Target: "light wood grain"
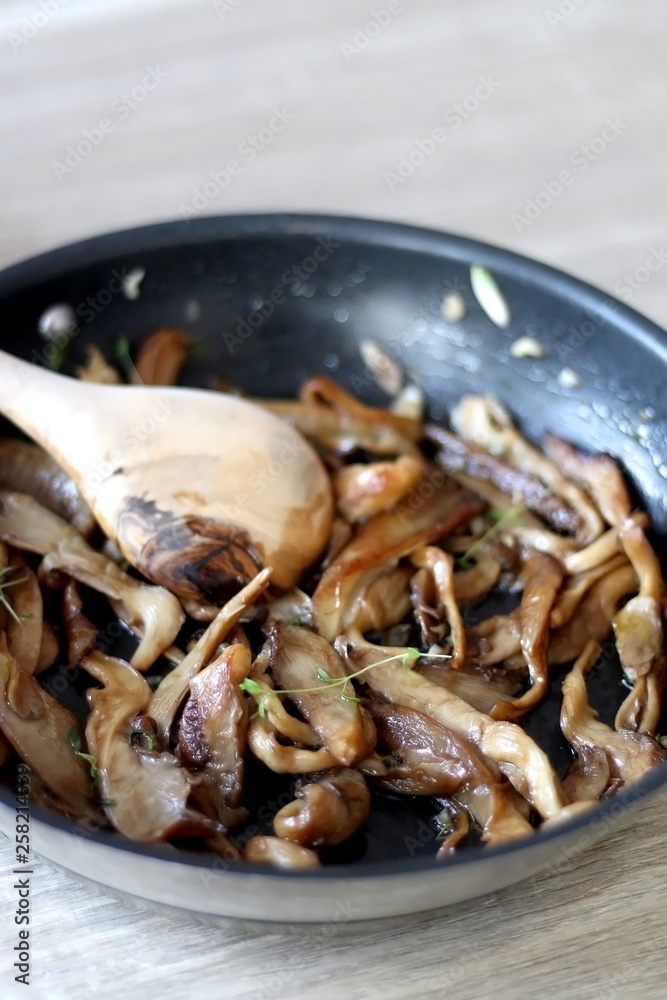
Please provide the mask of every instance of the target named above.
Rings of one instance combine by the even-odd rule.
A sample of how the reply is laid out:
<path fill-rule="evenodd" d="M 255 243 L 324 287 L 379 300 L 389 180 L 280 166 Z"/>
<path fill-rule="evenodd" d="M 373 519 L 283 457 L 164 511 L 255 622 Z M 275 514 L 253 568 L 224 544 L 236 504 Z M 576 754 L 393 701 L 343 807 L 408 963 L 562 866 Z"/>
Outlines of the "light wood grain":
<path fill-rule="evenodd" d="M 1 185 L 0 265 L 100 231 L 176 217 L 197 189 L 234 157 L 246 137 L 269 125 L 276 107 L 295 117 L 207 206 L 208 213 L 271 209 L 315 210 L 401 220 L 465 233 L 555 264 L 629 300 L 634 307 L 667 326 L 667 264 L 649 273 L 641 270 L 650 252 L 667 244 L 664 33 L 667 17 L 662 0 L 586 0 L 580 3 L 409 0 L 369 45 L 350 55 L 341 49 L 384 3 L 231 0 L 223 17 L 206 0 L 74 0 L 59 8 L 25 45 L 11 39 L 41 6 L 5 0 L 0 10 Z M 569 870 L 549 874 L 443 915 L 342 935 L 335 929 L 257 935 L 241 927 L 201 927 L 147 914 L 82 887 L 38 861 L 34 874 L 33 996 L 57 1000 L 146 997 L 258 1000 L 452 998 L 659 998 L 665 995 L 667 933 L 660 899 L 667 880 L 667 792 L 652 800 L 625 830 L 573 861 Z M 26 995 L 10 978 L 14 890 L 4 878 L 0 927 L 0 990 L 3 996 Z M 106 117 L 114 128 L 81 164 L 58 180 L 52 164 Z M 437 127 L 447 138 L 412 176 L 390 186 L 386 176 Z M 516 225 L 512 218 L 565 169 L 574 179 L 530 225 Z M 124 118 L 115 103 L 140 83 L 149 68 L 167 76 Z M 582 171 L 571 159 L 600 134 L 610 118 L 619 133 Z M 456 127 L 456 103 L 471 105 L 481 77 L 493 92 Z M 9 866 L 13 848 L 1 842 L 0 861 Z M 553 22 L 560 6 L 571 15 Z"/>

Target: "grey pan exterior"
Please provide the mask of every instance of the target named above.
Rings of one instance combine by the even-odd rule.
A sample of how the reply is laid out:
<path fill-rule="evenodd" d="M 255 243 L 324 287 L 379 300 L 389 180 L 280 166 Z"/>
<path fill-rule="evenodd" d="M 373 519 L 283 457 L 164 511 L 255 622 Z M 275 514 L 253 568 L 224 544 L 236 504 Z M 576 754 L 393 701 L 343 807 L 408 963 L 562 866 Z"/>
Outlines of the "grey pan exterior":
<path fill-rule="evenodd" d="M 575 855 L 599 842 L 616 826 L 630 822 L 633 812 L 649 789 L 639 786 L 608 802 L 589 817 L 540 834 L 521 844 L 476 852 L 473 856 L 461 856 L 435 867 L 432 862 L 410 866 L 381 864 L 356 876 L 339 867 L 312 874 L 279 872 L 254 867 L 238 868 L 208 866 L 160 857 L 145 851 L 72 832 L 72 826 L 31 820 L 32 846 L 36 854 L 79 879 L 124 900 L 163 909 L 183 911 L 192 917 L 215 923 L 231 918 L 258 924 L 342 924 L 389 919 L 439 909 L 502 889 L 545 870 L 566 871 Z M 13 809 L 0 802 L 0 829 L 12 837 L 14 822 Z"/>
<path fill-rule="evenodd" d="M 389 223 L 315 216 L 258 215 L 191 220 L 107 235 L 26 261 L 0 274 L 0 319 L 5 349 L 30 357 L 37 315 L 55 300 L 79 302 L 92 290 L 103 288 L 113 266 L 140 266 L 150 259 L 140 301 L 130 304 L 118 297 L 81 339 L 92 339 L 108 350 L 118 316 L 136 317 L 135 338 L 171 317 L 159 312 L 162 300 L 170 308 L 176 285 L 188 296 L 203 282 L 200 261 L 215 261 L 216 250 L 227 268 L 237 245 L 270 247 L 287 264 L 299 262 L 320 237 L 339 245 L 317 272 L 317 280 L 338 281 L 343 290 L 330 307 L 349 306 L 350 322 L 342 326 L 306 311 L 323 306 L 317 295 L 288 303 L 288 320 L 271 321 L 235 355 L 222 354 L 232 379 L 244 384 L 259 395 L 291 393 L 318 359 L 339 351 L 342 375 L 358 364 L 358 336 L 396 337 L 402 326 L 391 329 L 393 315 L 419 318 L 409 352 L 410 365 L 418 371 L 430 400 L 446 405 L 465 391 L 497 391 L 536 438 L 547 427 L 583 445 L 621 455 L 661 535 L 667 531 L 666 484 L 654 456 L 667 460 L 667 343 L 664 333 L 633 311 L 571 277 L 511 253 L 463 238 Z M 236 867 L 167 848 L 131 844 L 103 830 L 87 830 L 34 808 L 31 826 L 34 850 L 48 861 L 113 893 L 158 907 L 168 907 L 210 920 L 231 918 L 270 923 L 342 923 L 394 917 L 440 908 L 502 888 L 545 869 L 564 870 L 574 855 L 604 837 L 614 824 L 628 820 L 636 804 L 667 780 L 665 764 L 636 785 L 565 825 L 544 830 L 524 842 L 499 847 L 467 850 L 439 865 L 431 855 L 324 867 L 321 871 L 286 873 L 250 866 Z M 465 276 L 471 261 L 491 267 L 509 297 L 514 319 L 508 331 L 498 331 L 469 298 L 466 331 L 483 342 L 474 370 L 466 366 L 466 350 L 446 343 L 438 310 L 443 275 Z M 508 365 L 508 344 L 532 325 L 549 350 L 545 361 Z M 609 420 L 615 411 L 644 408 L 655 416 L 641 443 L 620 420 Z M 577 334 L 576 367 L 585 377 L 582 393 L 558 386 L 558 370 L 571 362 L 572 329 Z M 231 309 L 232 323 L 240 317 L 246 277 L 257 284 L 257 261 L 245 258 L 234 287 L 240 296 Z M 13 792 L 0 786 L 0 830 L 13 837 Z M 357 284 L 355 260 L 370 260 L 369 280 Z M 215 295 L 225 270 L 208 279 Z M 262 369 L 253 350 L 274 360 Z M 279 266 L 262 291 L 277 287 Z M 162 283 L 150 283 L 163 265 Z M 220 358 L 208 358 L 205 364 L 214 369 Z M 593 407 L 582 417 L 582 399 Z"/>

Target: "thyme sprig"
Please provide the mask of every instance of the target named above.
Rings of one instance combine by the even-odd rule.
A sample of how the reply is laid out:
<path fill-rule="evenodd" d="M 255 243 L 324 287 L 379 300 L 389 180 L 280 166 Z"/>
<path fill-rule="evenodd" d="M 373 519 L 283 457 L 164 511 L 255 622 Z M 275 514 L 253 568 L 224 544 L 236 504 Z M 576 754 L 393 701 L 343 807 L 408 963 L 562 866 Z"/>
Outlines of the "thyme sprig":
<path fill-rule="evenodd" d="M 9 565 L 0 569 L 0 603 L 15 621 L 21 626 L 22 620 L 17 614 L 5 593 L 8 588 L 18 585 L 26 581 L 29 577 L 23 577 L 12 580 L 4 579 L 18 567 Z"/>
<path fill-rule="evenodd" d="M 91 755 L 82 751 L 82 744 L 81 733 L 77 727 L 73 727 L 68 734 L 68 742 L 75 755 L 83 760 L 88 764 L 90 772 L 90 777 L 94 783 L 97 778 L 99 771 L 95 758 Z"/>
<path fill-rule="evenodd" d="M 129 382 L 135 384 L 143 384 L 143 381 L 135 365 L 131 355 L 129 341 L 126 336 L 119 336 L 114 343 L 114 356 L 123 373 Z"/>
<path fill-rule="evenodd" d="M 526 502 L 522 500 L 504 512 L 493 510 L 489 512 L 494 522 L 485 533 L 472 544 L 463 555 L 456 559 L 456 564 L 459 569 L 466 570 L 471 569 L 474 565 L 474 554 L 485 544 L 490 541 L 506 524 L 521 525 L 521 515 L 527 508 Z"/>
<path fill-rule="evenodd" d="M 341 687 L 341 699 L 353 703 L 361 703 L 361 698 L 345 690 L 350 681 L 364 674 L 375 667 L 398 661 L 406 669 L 410 669 L 415 662 L 421 658 L 442 659 L 451 659 L 450 654 L 424 653 L 413 647 L 407 647 L 405 652 L 393 655 L 367 665 L 343 677 L 332 677 L 322 666 L 317 666 L 314 672 L 315 676 L 321 683 L 315 686 L 292 689 L 272 689 L 249 677 L 243 678 L 238 687 L 257 701 L 259 717 L 265 718 L 267 701 L 273 695 L 280 697 L 293 694 L 316 693 L 326 689 Z"/>

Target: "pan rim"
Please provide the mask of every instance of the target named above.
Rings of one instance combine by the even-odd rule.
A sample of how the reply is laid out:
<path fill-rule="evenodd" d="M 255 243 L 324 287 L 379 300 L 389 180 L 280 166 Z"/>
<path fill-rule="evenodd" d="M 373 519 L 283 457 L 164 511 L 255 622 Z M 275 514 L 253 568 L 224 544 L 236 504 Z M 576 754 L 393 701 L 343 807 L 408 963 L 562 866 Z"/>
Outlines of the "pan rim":
<path fill-rule="evenodd" d="M 628 339 L 640 343 L 667 367 L 667 335 L 657 324 L 602 290 L 566 272 L 508 249 L 457 234 L 391 221 L 351 216 L 309 213 L 257 212 L 158 222 L 97 235 L 22 259 L 0 271 L 0 299 L 31 287 L 34 283 L 52 280 L 79 268 L 83 269 L 123 252 L 134 254 L 226 240 L 257 237 L 340 237 L 349 243 L 387 247 L 465 263 L 478 262 L 493 269 L 497 275 L 505 275 L 571 301 L 613 323 Z M 589 811 L 545 830 L 538 830 L 529 841 L 520 841 L 453 855 L 444 861 L 421 857 L 329 866 L 303 871 L 284 871 L 246 863 L 231 870 L 280 881 L 283 885 L 315 881 L 366 882 L 369 878 L 406 877 L 427 871 L 443 871 L 515 855 L 533 844 L 557 843 L 619 817 L 667 784 L 667 763 L 663 763 L 634 783 Z M 217 859 L 185 852 L 177 857 L 169 857 L 160 845 L 145 845 L 123 840 L 117 833 L 99 830 L 86 834 L 86 839 L 102 846 L 155 859 L 163 863 L 207 870 L 215 868 Z M 30 808 L 38 822 L 71 832 L 72 821 L 35 805 Z M 13 806 L 13 793 L 4 786 L 0 788 L 0 804 Z"/>

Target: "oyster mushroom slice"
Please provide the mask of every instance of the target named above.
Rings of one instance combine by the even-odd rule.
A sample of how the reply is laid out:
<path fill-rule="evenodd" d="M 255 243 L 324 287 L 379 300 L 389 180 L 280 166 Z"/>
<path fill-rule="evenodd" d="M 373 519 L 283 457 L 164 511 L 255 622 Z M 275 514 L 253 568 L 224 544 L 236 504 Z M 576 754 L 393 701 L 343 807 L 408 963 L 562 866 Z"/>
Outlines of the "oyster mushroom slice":
<path fill-rule="evenodd" d="M 386 775 L 376 779 L 377 783 L 388 791 L 411 795 L 448 796 L 464 806 L 482 830 L 482 841 L 492 844 L 531 834 L 533 829 L 527 819 L 528 805 L 516 792 L 495 764 L 484 759 L 471 744 L 418 711 L 371 700 L 370 709 L 378 728 L 379 740 L 397 759 L 385 758 L 388 768 Z"/>
<path fill-rule="evenodd" d="M 512 701 L 501 700 L 495 705 L 490 714 L 494 719 L 515 719 L 536 706 L 546 696 L 548 685 L 548 654 L 550 613 L 561 585 L 564 573 L 562 565 L 551 556 L 535 551 L 523 554 L 522 576 L 525 581 L 518 616 L 521 651 L 528 668 L 531 686 L 522 696 Z"/>
<path fill-rule="evenodd" d="M 619 527 L 615 525 L 588 546 L 565 555 L 564 563 L 569 573 L 580 573 L 598 566 L 608 561 L 616 555 L 621 549 L 619 538 Z M 647 514 L 642 511 L 635 511 L 628 520 L 639 527 L 644 529 L 649 526 L 649 520 Z"/>
<path fill-rule="evenodd" d="M 28 494 L 55 514 L 69 522 L 81 535 L 87 538 L 91 535 L 96 525 L 93 513 L 74 482 L 54 459 L 36 444 L 11 438 L 0 438 L 0 485 L 8 489 Z"/>
<path fill-rule="evenodd" d="M 324 748 L 316 750 L 284 745 L 278 741 L 275 729 L 268 720 L 256 715 L 251 720 L 248 735 L 248 744 L 253 754 L 275 773 L 283 773 L 302 774 L 316 772 L 339 766 L 339 762 L 331 752 Z"/>
<path fill-rule="evenodd" d="M 438 613 L 442 610 L 451 631 L 451 639 L 453 650 L 452 667 L 461 668 L 466 660 L 466 633 L 455 594 L 454 571 L 454 561 L 451 555 L 434 546 L 424 546 L 412 552 L 410 559 L 416 567 L 426 570 L 432 577 L 437 597 Z"/>
<path fill-rule="evenodd" d="M 7 615 L 6 632 L 9 652 L 16 660 L 19 667 L 26 672 L 32 674 L 37 673 L 39 669 L 44 635 L 43 600 L 38 580 L 21 553 L 15 552 L 7 555 L 3 569 L 5 586 L 11 586 L 11 606 L 13 613 Z M 5 549 L 4 545 L 0 542 L 0 548 Z"/>
<path fill-rule="evenodd" d="M 388 512 L 379 514 L 358 527 L 351 540 L 325 570 L 313 595 L 314 620 L 318 632 L 330 642 L 353 621 L 368 585 L 382 573 L 417 548 L 434 541 L 452 531 L 482 510 L 484 505 L 480 499 L 447 480 L 440 476 L 428 477 L 415 490 L 407 502 Z"/>
<path fill-rule="evenodd" d="M 75 716 L 46 692 L 32 675 L 22 670 L 8 651 L 5 635 L 0 635 L 0 729 L 7 740 L 59 802 L 63 811 L 76 818 L 99 821 L 99 815 L 91 799 L 91 780 L 88 767 L 75 753 L 70 743 L 70 734 L 78 728 Z"/>
<path fill-rule="evenodd" d="M 184 620 L 183 611 L 176 597 L 161 587 L 140 582 L 124 573 L 115 563 L 100 553 L 94 551 L 72 526 L 25 494 L 0 489 L 0 537 L 21 549 L 44 555 L 41 571 L 59 570 L 110 598 L 117 614 L 141 638 L 131 662 L 138 670 L 146 670 L 173 642 Z"/>
<path fill-rule="evenodd" d="M 370 813 L 371 798 L 365 779 L 358 771 L 347 768 L 342 768 L 327 773 L 316 781 L 300 784 L 296 792 L 296 798 L 279 810 L 274 819 L 274 830 L 277 836 L 297 843 L 304 847 L 316 849 L 336 846 L 351 837 L 366 821 Z"/>
<path fill-rule="evenodd" d="M 364 681 L 381 697 L 393 704 L 416 710 L 470 742 L 485 756 L 496 762 L 517 789 L 544 818 L 555 815 L 565 804 L 562 788 L 546 755 L 519 726 L 511 722 L 497 721 L 473 708 L 451 692 L 433 683 L 413 670 L 406 670 L 395 662 L 374 666 L 378 660 L 402 654 L 404 650 L 375 646 L 365 641 L 360 633 L 350 630 L 336 641 L 336 648 L 353 670 L 372 667 L 364 673 Z"/>
<path fill-rule="evenodd" d="M 252 605 L 267 587 L 272 569 L 268 567 L 261 571 L 241 590 L 223 606 L 194 646 L 171 672 L 164 677 L 152 696 L 149 713 L 155 721 L 159 735 L 164 745 L 168 745 L 170 730 L 176 713 L 189 689 L 191 680 L 208 662 L 215 653 L 217 648 L 242 618 L 248 607 Z"/>
<path fill-rule="evenodd" d="M 551 632 L 548 650 L 548 661 L 550 665 L 564 664 L 575 661 L 581 654 L 590 639 L 602 644 L 610 632 L 614 616 L 621 601 L 628 595 L 636 593 L 637 583 L 635 572 L 630 565 L 625 565 L 608 573 L 596 582 L 584 595 L 571 618 L 567 623 Z"/>
<path fill-rule="evenodd" d="M 665 641 L 662 617 L 662 597 L 665 591 L 659 562 L 642 529 L 631 522 L 619 530 L 619 540 L 639 579 L 639 593 L 633 597 L 617 612 L 612 621 L 618 653 L 626 679 L 633 685 L 632 690 L 619 709 L 615 724 L 617 729 L 629 729 L 652 733 L 658 729 L 664 698 L 666 663 L 665 654 Z"/>
<path fill-rule="evenodd" d="M 243 853 L 243 859 L 248 862 L 259 864 L 264 864 L 283 869 L 303 869 L 319 867 L 320 863 L 317 853 L 314 851 L 287 840 L 272 836 L 258 835 L 250 839 L 245 846 Z"/>
<path fill-rule="evenodd" d="M 478 488 L 493 507 L 501 507 L 506 503 L 508 508 L 522 499 L 528 510 L 542 518 L 557 530 L 575 533 L 580 526 L 580 517 L 561 497 L 557 495 L 536 475 L 515 466 L 492 453 L 437 426 L 430 425 L 425 428 L 426 437 L 437 445 L 436 460 L 440 466 L 467 488 Z M 539 522 L 532 518 L 526 517 L 536 526 Z"/>
<path fill-rule="evenodd" d="M 151 697 L 151 690 L 147 682 L 130 664 L 95 651 L 83 657 L 82 667 L 104 686 L 100 689 L 90 688 L 87 695 L 91 710 L 86 725 L 86 741 L 99 770 L 98 779 L 104 802 L 105 811 L 115 828 L 130 839 L 142 842 L 158 842 L 176 836 L 209 836 L 222 831 L 219 825 L 186 805 L 195 780 L 173 755 L 132 742 L 132 721 L 147 710 Z"/>
<path fill-rule="evenodd" d="M 595 503 L 600 513 L 609 525 L 619 525 L 630 516 L 632 508 L 628 492 L 619 465 L 610 455 L 602 453 L 587 455 L 555 435 L 548 432 L 544 435 L 543 443 L 546 454 L 560 469 L 562 473 L 586 491 Z"/>
<path fill-rule="evenodd" d="M 320 740 L 322 745 L 342 764 L 349 766 L 367 756 L 375 746 L 375 730 L 371 720 L 358 704 L 347 699 L 355 694 L 352 685 L 331 684 L 330 681 L 339 681 L 347 676 L 345 665 L 329 642 L 310 630 L 281 622 L 271 622 L 268 629 L 270 672 L 278 687 L 289 690 L 289 696 Z M 324 676 L 330 678 L 329 682 L 317 678 Z"/>
<path fill-rule="evenodd" d="M 589 704 L 586 687 L 585 674 L 596 661 L 601 651 L 597 643 L 589 642 L 564 680 L 562 689 L 561 728 L 570 745 L 578 752 L 588 753 L 598 748 L 604 752 L 609 773 L 618 783 L 630 783 L 636 781 L 657 764 L 667 759 L 667 751 L 654 738 L 643 732 L 617 731 L 601 722 Z"/>
<path fill-rule="evenodd" d="M 576 611 L 578 605 L 590 588 L 606 575 L 628 565 L 625 555 L 620 552 L 608 561 L 597 566 L 574 575 L 568 578 L 551 610 L 550 619 L 550 627 L 554 629 L 566 624 L 570 621 Z"/>
<path fill-rule="evenodd" d="M 457 571 L 454 576 L 454 592 L 456 600 L 460 604 L 474 605 L 483 601 L 497 583 L 502 571 L 501 563 L 488 548 L 483 546 L 475 551 L 475 566 L 470 569 Z"/>
<path fill-rule="evenodd" d="M 249 673 L 252 658 L 247 647 L 240 643 L 234 643 L 226 648 L 220 656 L 190 680 L 190 695 L 184 707 L 179 729 L 178 757 L 203 780 L 194 798 L 202 805 L 202 792 L 215 811 L 216 818 L 227 827 L 231 826 L 236 818 L 230 811 L 239 808 L 243 789 L 248 720 L 247 703 L 238 688 L 238 683 Z"/>
<path fill-rule="evenodd" d="M 554 494 L 565 502 L 577 516 L 579 522 L 573 533 L 580 544 L 589 544 L 603 532 L 604 526 L 601 516 L 588 496 L 576 485 L 568 480 L 555 465 L 536 448 L 528 443 L 514 426 L 508 412 L 497 400 L 482 396 L 464 396 L 451 413 L 451 422 L 454 429 L 466 442 L 485 449 L 494 456 L 499 457 L 520 471 L 536 477 Z"/>
<path fill-rule="evenodd" d="M 504 671 L 501 667 L 488 671 L 479 671 L 470 667 L 456 668 L 449 667 L 449 661 L 437 664 L 432 661 L 427 661 L 416 669 L 419 673 L 437 685 L 444 687 L 481 712 L 488 714 L 500 700 L 513 701 L 520 692 L 521 686 L 517 673 Z"/>
<path fill-rule="evenodd" d="M 194 343 L 193 338 L 174 328 L 163 328 L 158 330 L 142 342 L 135 361 L 135 368 L 142 385 L 175 385 L 181 370 L 186 361 Z"/>
<path fill-rule="evenodd" d="M 91 650 L 97 640 L 98 630 L 86 617 L 82 611 L 82 604 L 75 581 L 70 580 L 64 589 L 62 601 L 62 617 L 66 639 L 69 664 L 77 664 L 85 654 Z"/>
<path fill-rule="evenodd" d="M 422 476 L 423 462 L 411 455 L 404 455 L 391 462 L 380 462 L 346 465 L 333 474 L 334 493 L 338 509 L 346 520 L 351 523 L 357 522 L 390 508 L 401 500 L 417 483 Z"/>

